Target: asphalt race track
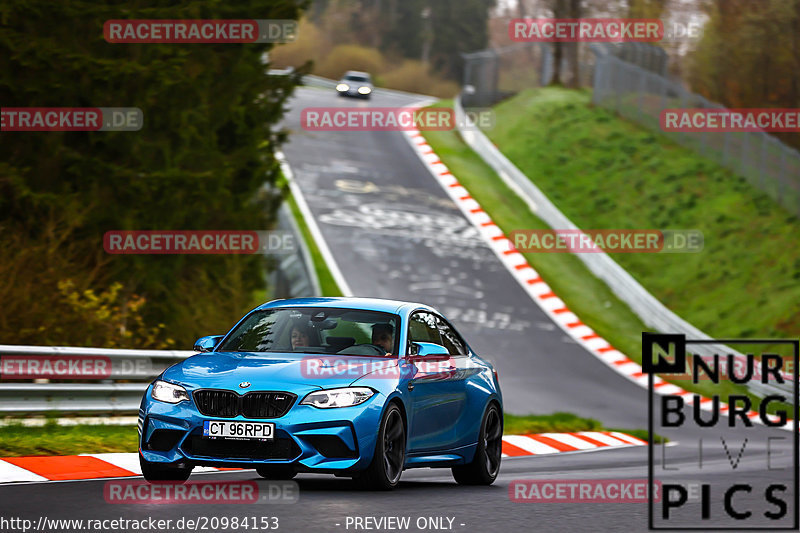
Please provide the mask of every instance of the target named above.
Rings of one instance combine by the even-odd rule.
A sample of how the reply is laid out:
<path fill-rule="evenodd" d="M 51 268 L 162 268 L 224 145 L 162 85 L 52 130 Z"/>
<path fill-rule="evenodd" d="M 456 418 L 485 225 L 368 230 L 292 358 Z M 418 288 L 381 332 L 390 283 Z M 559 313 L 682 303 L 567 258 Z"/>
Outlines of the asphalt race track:
<path fill-rule="evenodd" d="M 283 151 L 337 264 L 355 295 L 419 301 L 435 306 L 456 325 L 476 352 L 484 355 L 498 367 L 506 411 L 518 414 L 566 411 L 598 419 L 611 428 L 647 428 L 647 391 L 622 377 L 564 335 L 527 296 L 438 185 L 399 132 L 309 132 L 300 128 L 300 110 L 308 106 L 402 106 L 416 101 L 413 97 L 376 93 L 370 102 L 339 98 L 332 91 L 300 87 L 285 125 L 293 131 Z M 518 479 L 647 479 L 647 447 L 620 449 L 504 460 L 498 481 L 490 488 L 456 486 L 448 470 L 412 470 L 404 473 L 400 489 L 387 494 L 356 491 L 349 480 L 315 475 L 298 475 L 299 501 L 294 504 L 254 505 L 123 505 L 106 503 L 102 494 L 105 481 L 57 482 L 0 486 L 0 501 L 18 517 L 37 521 L 40 514 L 52 518 L 171 518 L 208 516 L 278 516 L 280 531 L 354 531 L 346 517 L 409 516 L 413 532 L 418 517 L 451 517 L 454 531 L 647 531 L 647 503 L 515 503 L 509 499 L 509 484 Z M 761 486 L 780 481 L 788 486 L 785 498 L 791 515 L 795 512 L 791 432 L 759 427 L 736 462 L 744 437 L 740 429 L 715 428 L 714 437 L 691 428 L 658 431 L 673 442 L 652 451 L 675 470 L 656 470 L 656 478 L 664 482 L 711 483 L 711 517 L 702 526 L 738 525 L 723 518 L 721 489 L 746 478 L 755 490 L 735 495 L 736 508 L 759 514 L 776 508 L 765 501 Z M 192 480 L 261 479 L 252 471 L 195 475 Z M 685 513 L 698 516 L 699 502 L 688 503 Z M 704 438 L 702 468 L 698 465 L 698 438 Z M 772 449 L 769 464 L 765 443 L 769 437 Z M 696 521 L 674 522 L 670 525 L 698 525 Z M 765 519 L 759 525 L 777 525 Z"/>

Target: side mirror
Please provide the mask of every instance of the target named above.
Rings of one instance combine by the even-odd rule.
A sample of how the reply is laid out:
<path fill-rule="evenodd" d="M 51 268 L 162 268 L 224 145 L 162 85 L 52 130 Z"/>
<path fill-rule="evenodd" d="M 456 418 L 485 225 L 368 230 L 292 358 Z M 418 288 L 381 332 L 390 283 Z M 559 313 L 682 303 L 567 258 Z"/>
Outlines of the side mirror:
<path fill-rule="evenodd" d="M 449 357 L 448 351 L 445 347 L 438 344 L 426 342 L 411 342 L 411 355 L 423 357 L 424 356 L 445 356 Z"/>
<path fill-rule="evenodd" d="M 214 336 L 209 336 L 201 337 L 194 343 L 193 350 L 199 352 L 208 352 L 212 351 L 225 335 L 216 335 Z"/>

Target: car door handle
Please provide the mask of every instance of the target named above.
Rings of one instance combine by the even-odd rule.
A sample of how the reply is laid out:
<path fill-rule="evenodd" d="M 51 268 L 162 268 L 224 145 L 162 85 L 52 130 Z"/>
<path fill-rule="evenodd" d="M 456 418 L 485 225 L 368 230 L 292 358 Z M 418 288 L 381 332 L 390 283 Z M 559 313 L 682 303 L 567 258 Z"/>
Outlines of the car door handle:
<path fill-rule="evenodd" d="M 415 386 L 413 382 L 409 382 L 407 386 L 408 390 L 411 391 L 413 390 Z"/>

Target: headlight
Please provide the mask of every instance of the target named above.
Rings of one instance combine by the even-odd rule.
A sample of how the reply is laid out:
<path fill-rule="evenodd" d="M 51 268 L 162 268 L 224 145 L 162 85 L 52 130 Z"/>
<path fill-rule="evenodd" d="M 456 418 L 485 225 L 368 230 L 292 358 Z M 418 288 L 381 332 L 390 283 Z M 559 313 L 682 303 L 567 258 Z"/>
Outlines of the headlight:
<path fill-rule="evenodd" d="M 372 389 L 365 387 L 348 387 L 350 388 L 329 389 L 310 393 L 302 400 L 301 405 L 310 405 L 319 408 L 327 408 L 346 407 L 358 405 L 364 402 L 371 397 L 374 393 Z"/>
<path fill-rule="evenodd" d="M 361 87 L 358 89 L 358 93 L 361 94 L 365 95 L 371 93 L 371 88 L 364 86 L 365 87 Z"/>
<path fill-rule="evenodd" d="M 152 398 L 159 401 L 175 404 L 189 399 L 188 393 L 184 387 L 159 380 L 154 383 L 151 394 Z"/>
<path fill-rule="evenodd" d="M 349 90 L 349 86 L 348 85 L 344 83 L 341 83 L 336 86 L 336 90 L 342 92 Z"/>

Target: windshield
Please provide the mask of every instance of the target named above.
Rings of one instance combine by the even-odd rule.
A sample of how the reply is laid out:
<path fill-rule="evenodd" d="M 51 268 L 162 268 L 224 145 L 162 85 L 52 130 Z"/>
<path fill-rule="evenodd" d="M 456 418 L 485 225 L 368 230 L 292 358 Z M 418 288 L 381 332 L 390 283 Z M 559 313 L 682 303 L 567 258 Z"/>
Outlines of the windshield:
<path fill-rule="evenodd" d="M 216 351 L 249 352 L 286 352 L 380 356 L 397 354 L 397 337 L 399 317 L 393 314 L 366 310 L 311 307 L 288 308 L 268 309 L 254 312 L 232 331 Z"/>
<path fill-rule="evenodd" d="M 369 82 L 369 78 L 363 76 L 357 75 L 348 75 L 344 77 L 344 80 L 348 81 L 361 82 L 367 83 Z"/>

